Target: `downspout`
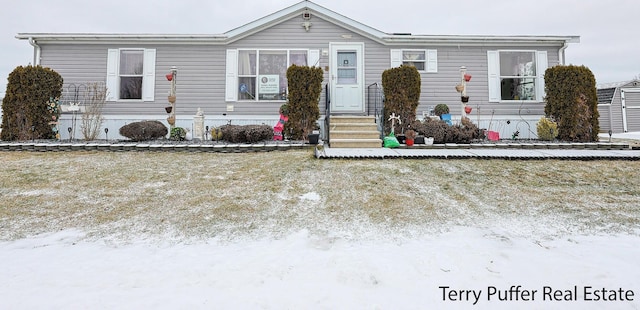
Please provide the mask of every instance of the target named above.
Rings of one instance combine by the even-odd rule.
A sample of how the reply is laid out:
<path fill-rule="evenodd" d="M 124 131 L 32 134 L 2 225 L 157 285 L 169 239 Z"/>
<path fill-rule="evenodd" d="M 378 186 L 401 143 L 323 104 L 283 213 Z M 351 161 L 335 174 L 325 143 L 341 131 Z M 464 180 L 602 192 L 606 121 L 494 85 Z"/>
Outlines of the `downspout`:
<path fill-rule="evenodd" d="M 30 45 L 32 45 L 34 48 L 34 58 L 33 65 L 36 66 L 40 65 L 41 49 L 41 48 L 35 41 L 32 37 L 29 37 L 28 41 Z"/>
<path fill-rule="evenodd" d="M 565 41 L 563 45 L 559 50 L 559 65 L 565 65 L 565 50 L 567 49 L 568 45 L 569 44 Z"/>

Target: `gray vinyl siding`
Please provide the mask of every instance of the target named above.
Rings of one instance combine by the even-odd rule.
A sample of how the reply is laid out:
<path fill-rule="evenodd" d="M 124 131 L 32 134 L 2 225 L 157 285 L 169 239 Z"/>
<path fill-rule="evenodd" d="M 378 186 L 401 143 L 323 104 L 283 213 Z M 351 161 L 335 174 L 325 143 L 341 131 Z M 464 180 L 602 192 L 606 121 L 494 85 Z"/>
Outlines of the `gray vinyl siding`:
<path fill-rule="evenodd" d="M 623 89 L 626 90 L 625 95 L 626 111 L 627 131 L 640 131 L 640 92 L 631 92 L 627 90 L 635 90 L 640 89 L 640 83 L 636 81 L 623 85 L 616 88 L 615 93 L 611 101 L 611 105 L 599 104 L 598 109 L 600 116 L 599 118 L 600 132 L 607 132 L 611 129 L 613 133 L 621 133 L 624 131 L 622 100 L 621 94 Z M 609 108 L 611 112 L 609 116 Z"/>
<path fill-rule="evenodd" d="M 489 103 L 487 51 L 501 49 L 547 51 L 549 67 L 558 64 L 558 46 L 549 47 L 531 46 L 518 47 L 506 46 L 499 47 L 473 46 L 385 45 L 314 15 L 311 29 L 307 33 L 301 25 L 301 19 L 297 16 L 226 45 L 170 44 L 161 45 L 139 44 L 132 42 L 120 45 L 106 44 L 81 45 L 61 44 L 43 44 L 41 64 L 59 72 L 64 78 L 66 91 L 70 85 L 106 80 L 107 50 L 111 48 L 156 48 L 156 58 L 154 102 L 129 101 L 108 102 L 104 111 L 104 115 L 117 115 L 166 116 L 164 110 L 170 85 L 164 76 L 172 66 L 178 67 L 176 111 L 178 115 L 194 115 L 198 108 L 202 108 L 206 116 L 227 114 L 252 116 L 277 115 L 278 108 L 284 102 L 251 102 L 245 101 L 225 102 L 226 49 L 254 48 L 261 49 L 329 49 L 330 42 L 363 42 L 365 62 L 365 88 L 374 83 L 381 85 L 382 72 L 390 67 L 390 49 L 436 49 L 438 56 L 438 73 L 422 73 L 422 90 L 418 115 L 439 103 L 449 104 L 453 114 L 459 112 L 460 97 L 454 88 L 460 79 L 459 66 L 466 66 L 468 73 L 473 76 L 467 90 L 475 114 L 479 109 L 484 119 L 493 115 L 518 115 L 538 117 L 544 114 L 544 103 L 515 102 L 511 103 Z M 329 65 L 329 57 L 320 55 L 320 65 L 323 69 Z M 323 88 L 320 104 L 321 114 L 325 111 L 325 92 Z M 227 105 L 233 105 L 234 112 L 226 112 Z M 325 85 L 330 80 L 325 70 Z M 352 35 L 348 40 L 342 35 Z M 372 111 L 372 107 L 367 107 L 366 111 Z"/>
<path fill-rule="evenodd" d="M 625 92 L 626 114 L 627 120 L 627 131 L 632 132 L 636 132 L 640 131 L 640 92 L 630 92 Z M 624 89 L 632 90 L 632 87 L 626 87 Z M 637 91 L 637 88 L 633 89 Z"/>
<path fill-rule="evenodd" d="M 615 91 L 615 93 L 610 105 L 598 105 L 598 111 L 600 115 L 599 120 L 599 126 L 601 132 L 607 132 L 611 129 L 613 133 L 619 133 L 624 132 L 623 124 L 622 107 L 621 96 L 619 87 Z"/>

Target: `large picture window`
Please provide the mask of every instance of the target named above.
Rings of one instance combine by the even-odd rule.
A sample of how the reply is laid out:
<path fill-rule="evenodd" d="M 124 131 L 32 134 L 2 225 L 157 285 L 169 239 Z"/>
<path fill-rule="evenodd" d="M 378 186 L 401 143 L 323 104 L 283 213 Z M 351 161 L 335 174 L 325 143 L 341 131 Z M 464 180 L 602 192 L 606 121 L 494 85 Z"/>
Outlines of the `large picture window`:
<path fill-rule="evenodd" d="M 535 101 L 542 102 L 544 97 L 544 72 L 548 66 L 547 55 L 546 51 L 488 51 L 489 90 L 490 101 L 494 102 L 501 101 Z"/>
<path fill-rule="evenodd" d="M 308 61 L 308 54 L 307 50 L 238 50 L 238 100 L 255 100 L 259 101 L 282 100 L 286 100 L 287 87 L 286 72 L 289 66 L 293 64 L 300 65 L 307 65 Z"/>

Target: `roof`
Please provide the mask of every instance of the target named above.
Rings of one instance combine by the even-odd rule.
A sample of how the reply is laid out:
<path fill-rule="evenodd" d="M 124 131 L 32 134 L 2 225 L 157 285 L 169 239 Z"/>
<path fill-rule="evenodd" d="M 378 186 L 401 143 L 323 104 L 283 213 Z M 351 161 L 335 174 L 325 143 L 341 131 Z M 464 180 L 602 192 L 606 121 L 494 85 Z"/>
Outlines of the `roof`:
<path fill-rule="evenodd" d="M 597 86 L 597 95 L 599 104 L 611 104 L 616 93 L 619 88 L 627 86 L 633 83 L 636 83 L 632 86 L 637 86 L 640 80 L 636 79 L 626 81 L 609 83 L 599 84 Z"/>
<path fill-rule="evenodd" d="M 597 89 L 597 96 L 598 104 L 611 104 L 615 94 L 617 88 L 613 87 L 615 88 L 611 88 Z"/>
<path fill-rule="evenodd" d="M 428 35 L 394 34 L 386 33 L 351 19 L 310 1 L 303 1 L 254 21 L 221 34 L 135 34 L 113 33 L 19 33 L 15 38 L 23 40 L 34 40 L 40 43 L 48 41 L 61 43 L 112 42 L 141 42 L 184 43 L 207 44 L 227 44 L 238 40 L 267 28 L 271 27 L 307 11 L 314 15 L 327 20 L 359 34 L 386 45 L 405 44 L 430 44 L 434 45 L 451 44 L 477 45 L 520 44 L 547 44 L 560 45 L 568 43 L 578 43 L 580 40 L 579 36 L 511 36 L 457 35 Z"/>

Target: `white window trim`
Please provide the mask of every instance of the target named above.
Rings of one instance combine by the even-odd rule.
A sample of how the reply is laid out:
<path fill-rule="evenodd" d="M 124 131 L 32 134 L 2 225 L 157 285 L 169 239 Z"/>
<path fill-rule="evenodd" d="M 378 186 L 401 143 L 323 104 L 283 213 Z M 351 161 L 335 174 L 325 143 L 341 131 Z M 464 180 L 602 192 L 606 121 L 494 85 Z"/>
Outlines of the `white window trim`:
<path fill-rule="evenodd" d="M 522 50 L 506 49 L 504 50 L 495 50 L 487 51 L 488 77 L 489 102 L 510 103 L 533 102 L 543 103 L 546 95 L 545 91 L 544 76 L 546 70 L 549 66 L 548 61 L 547 51 L 533 50 Z M 534 53 L 536 60 L 536 74 L 535 78 L 536 82 L 536 100 L 501 100 L 501 88 L 500 81 L 501 77 L 500 72 L 500 52 L 529 52 Z"/>
<path fill-rule="evenodd" d="M 145 102 L 154 101 L 155 89 L 155 73 L 156 53 L 156 49 L 134 48 L 120 48 L 118 49 L 108 49 L 107 56 L 107 75 L 106 79 L 107 95 L 106 101 L 125 102 Z M 140 50 L 144 52 L 143 61 L 143 74 L 142 99 L 119 99 L 120 87 L 120 76 L 119 72 L 120 64 L 120 52 L 123 50 Z"/>
<path fill-rule="evenodd" d="M 240 51 L 287 51 L 287 60 L 289 61 L 291 51 L 307 51 L 307 65 L 314 67 L 320 67 L 320 50 L 304 48 L 285 48 L 281 49 L 275 48 L 240 48 L 238 49 L 228 49 L 226 52 L 226 61 L 225 94 L 225 100 L 228 102 L 234 102 L 238 101 L 245 102 L 281 102 L 286 100 L 259 100 L 257 95 L 255 100 L 238 100 L 238 78 L 240 77 L 238 73 L 238 56 Z"/>
<path fill-rule="evenodd" d="M 390 49 L 390 59 L 391 63 L 390 65 L 392 68 L 401 66 L 404 62 L 403 57 L 404 52 L 425 52 L 425 61 L 424 59 L 425 66 L 425 70 L 418 70 L 419 72 L 424 73 L 438 73 L 438 64 L 437 49 Z"/>

